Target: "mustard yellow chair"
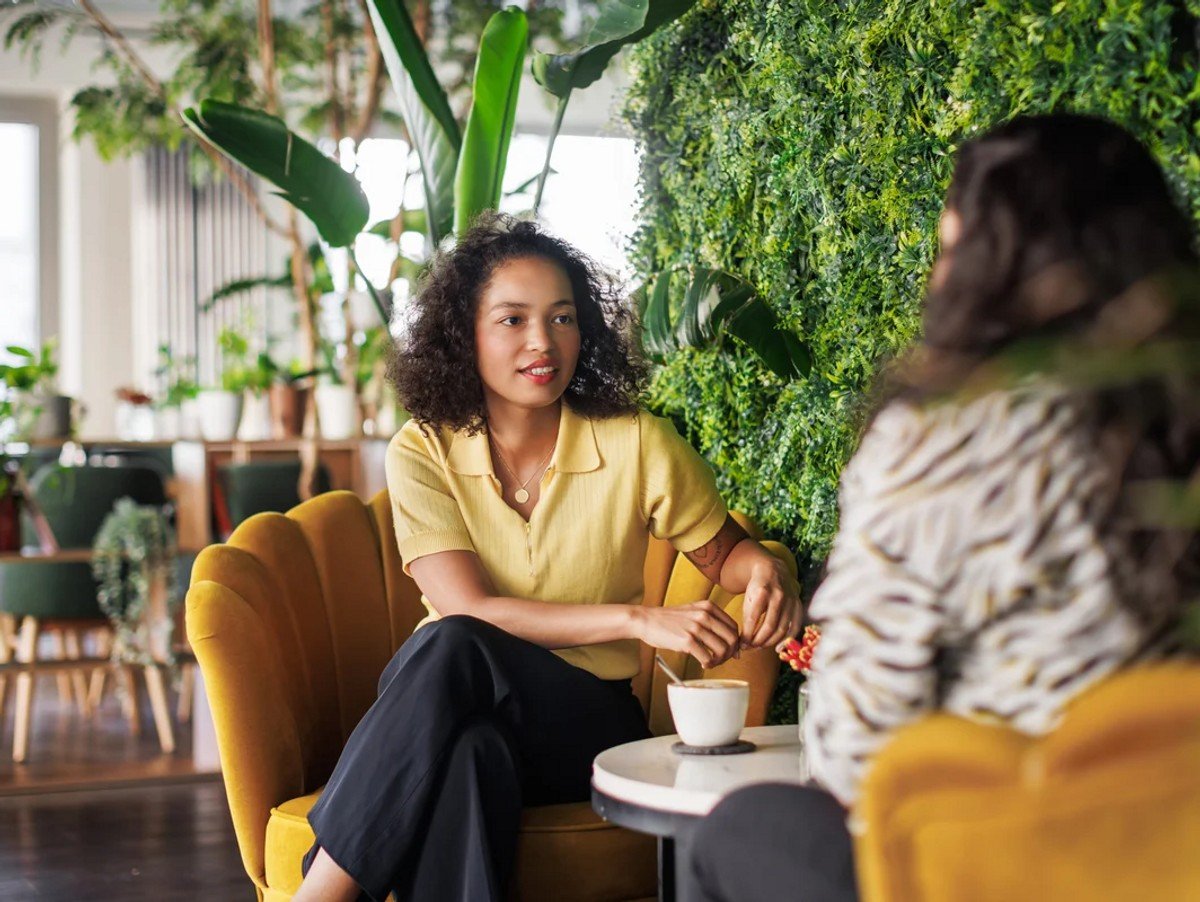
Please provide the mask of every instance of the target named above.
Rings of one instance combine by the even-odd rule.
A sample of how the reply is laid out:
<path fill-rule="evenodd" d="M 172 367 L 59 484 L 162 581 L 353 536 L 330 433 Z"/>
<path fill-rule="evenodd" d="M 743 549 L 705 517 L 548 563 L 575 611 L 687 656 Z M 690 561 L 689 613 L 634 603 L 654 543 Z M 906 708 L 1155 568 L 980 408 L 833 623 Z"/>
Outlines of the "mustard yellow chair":
<path fill-rule="evenodd" d="M 329 492 L 298 506 L 287 514 L 262 513 L 241 524 L 226 544 L 210 546 L 197 558 L 187 599 L 186 626 L 209 696 L 230 806 L 243 863 L 261 900 L 288 900 L 301 884 L 301 858 L 315 840 L 306 816 L 328 778 L 350 732 L 375 698 L 378 675 L 422 616 L 418 589 L 402 572 L 386 492 L 366 504 L 350 492 Z M 513 895 L 523 902 L 601 902 L 650 898 L 657 892 L 655 839 L 606 824 L 585 803 L 526 809 L 522 820 Z M 646 604 L 677 604 L 710 597 L 738 617 L 741 601 L 716 588 L 665 542 L 651 541 L 646 563 Z M 753 687 L 749 724 L 763 724 L 779 667 L 772 650 L 761 650 L 715 669 L 714 675 L 748 679 Z M 652 651 L 644 648 L 642 670 L 634 684 L 655 732 L 672 732 L 664 687 L 650 663 Z M 792 555 L 780 545 L 767 544 L 794 569 Z M 693 661 L 688 675 L 700 675 Z"/>
<path fill-rule="evenodd" d="M 1060 727 L 1044 738 L 1032 739 L 1006 728 L 975 723 L 946 715 L 935 715 L 901 731 L 880 753 L 866 777 L 854 818 L 863 828 L 855 841 L 861 891 L 865 902 L 1013 902 L 1019 900 L 1082 900 L 1180 902 L 1200 899 L 1200 664 L 1174 661 L 1121 672 L 1086 692 L 1071 705 Z"/>

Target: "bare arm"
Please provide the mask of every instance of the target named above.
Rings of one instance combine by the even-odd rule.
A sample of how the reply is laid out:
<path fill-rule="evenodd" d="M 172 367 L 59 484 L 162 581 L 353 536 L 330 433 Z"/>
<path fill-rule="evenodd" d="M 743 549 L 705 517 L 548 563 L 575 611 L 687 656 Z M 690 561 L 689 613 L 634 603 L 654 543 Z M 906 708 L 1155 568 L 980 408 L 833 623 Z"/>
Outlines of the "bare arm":
<path fill-rule="evenodd" d="M 798 631 L 802 617 L 798 585 L 781 561 L 748 536 L 730 515 L 711 541 L 685 555 L 707 577 L 732 594 L 745 594 L 744 617 L 741 646 L 755 648 L 775 645 Z"/>
<path fill-rule="evenodd" d="M 549 649 L 593 644 L 634 637 L 655 646 L 690 653 L 708 667 L 727 659 L 737 646 L 737 627 L 733 619 L 707 600 L 667 610 L 620 604 L 566 604 L 498 595 L 477 554 L 466 551 L 445 551 L 415 559 L 409 566 L 413 578 L 438 613 L 444 616 L 463 614 L 485 620 L 514 635 Z"/>

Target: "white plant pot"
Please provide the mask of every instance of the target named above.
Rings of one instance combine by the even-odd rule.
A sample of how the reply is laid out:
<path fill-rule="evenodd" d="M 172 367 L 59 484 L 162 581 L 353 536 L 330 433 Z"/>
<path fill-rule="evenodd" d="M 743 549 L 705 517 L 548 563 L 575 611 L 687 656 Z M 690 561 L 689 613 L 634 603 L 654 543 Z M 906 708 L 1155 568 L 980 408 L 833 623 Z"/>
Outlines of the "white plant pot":
<path fill-rule="evenodd" d="M 148 405 L 135 405 L 123 401 L 118 403 L 115 414 L 115 429 L 118 438 L 129 441 L 148 441 L 153 440 L 155 432 L 155 411 Z"/>
<path fill-rule="evenodd" d="M 322 437 L 329 440 L 343 440 L 358 435 L 360 427 L 357 397 L 352 387 L 343 385 L 318 385 L 315 390 L 315 398 Z"/>
<path fill-rule="evenodd" d="M 222 390 L 203 390 L 197 397 L 202 438 L 208 441 L 231 441 L 236 436 L 241 415 L 243 399 L 241 394 Z"/>
<path fill-rule="evenodd" d="M 179 408 L 180 417 L 179 428 L 179 438 L 186 440 L 195 440 L 201 438 L 200 415 L 200 406 L 197 398 L 190 398 L 183 401 Z"/>
<path fill-rule="evenodd" d="M 180 436 L 181 413 L 179 407 L 164 407 L 155 411 L 155 436 L 157 440 L 170 441 L 177 440 Z"/>
<path fill-rule="evenodd" d="M 237 434 L 238 439 L 245 441 L 259 441 L 271 438 L 270 410 L 267 396 L 265 392 L 257 395 L 251 391 L 244 394 L 241 420 Z"/>

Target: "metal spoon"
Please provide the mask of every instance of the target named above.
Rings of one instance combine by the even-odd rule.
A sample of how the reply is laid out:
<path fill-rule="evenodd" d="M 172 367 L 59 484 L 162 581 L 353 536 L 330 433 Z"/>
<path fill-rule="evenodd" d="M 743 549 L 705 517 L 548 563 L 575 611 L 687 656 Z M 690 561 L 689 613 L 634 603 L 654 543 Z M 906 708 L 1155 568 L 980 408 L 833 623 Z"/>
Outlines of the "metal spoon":
<path fill-rule="evenodd" d="M 669 677 L 674 683 L 682 685 L 684 682 L 667 664 L 660 654 L 656 653 L 655 658 L 657 664 Z"/>

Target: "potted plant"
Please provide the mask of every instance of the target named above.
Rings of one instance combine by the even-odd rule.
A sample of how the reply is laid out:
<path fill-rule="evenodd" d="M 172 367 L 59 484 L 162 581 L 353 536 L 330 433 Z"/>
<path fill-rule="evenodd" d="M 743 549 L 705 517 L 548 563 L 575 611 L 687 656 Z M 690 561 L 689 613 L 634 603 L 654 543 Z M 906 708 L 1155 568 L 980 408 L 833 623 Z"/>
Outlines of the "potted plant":
<path fill-rule="evenodd" d="M 152 505 L 139 505 L 130 498 L 121 498 L 104 520 L 93 543 L 92 572 L 99 584 L 97 597 L 102 610 L 113 624 L 116 638 L 111 652 L 115 663 L 142 665 L 158 663 L 174 667 L 172 632 L 175 621 L 174 612 L 180 600 L 175 565 L 176 543 L 175 534 L 163 509 Z"/>
<path fill-rule="evenodd" d="M 219 386 L 202 389 L 197 398 L 202 438 L 208 441 L 232 441 L 236 435 L 242 414 L 244 395 L 249 380 L 248 345 L 246 338 L 232 328 L 225 328 L 218 335 L 221 364 Z"/>
<path fill-rule="evenodd" d="M 271 423 L 269 405 L 269 389 L 274 382 L 279 368 L 266 351 L 256 354 L 252 363 L 245 367 L 244 374 L 242 418 L 237 433 L 238 438 L 244 441 L 256 441 L 271 438 Z"/>
<path fill-rule="evenodd" d="M 360 414 L 355 386 L 342 381 L 339 373 L 335 370 L 323 370 L 315 390 L 315 400 L 321 437 L 330 440 L 346 440 L 360 433 Z"/>
<path fill-rule="evenodd" d="M 356 350 L 355 373 L 364 427 L 364 431 L 371 435 L 392 436 L 407 417 L 399 405 L 398 398 L 386 379 L 388 360 L 392 345 L 386 329 L 381 326 L 374 326 L 356 335 L 355 342 Z"/>
<path fill-rule="evenodd" d="M 153 398 L 148 394 L 132 386 L 121 386 L 116 389 L 117 407 L 115 414 L 115 425 L 118 438 L 130 441 L 151 441 L 155 435 L 155 424 Z"/>
<path fill-rule="evenodd" d="M 278 366 L 269 358 L 273 378 L 267 393 L 272 438 L 278 440 L 299 436 L 302 432 L 310 388 L 308 383 L 317 371 L 305 370 L 299 360 L 294 359 L 285 367 Z"/>
<path fill-rule="evenodd" d="M 159 364 L 154 373 L 163 382 L 163 394 L 155 407 L 155 435 L 162 439 L 174 439 L 184 437 L 194 437 L 196 426 L 188 423 L 185 411 L 198 396 L 200 388 L 192 374 L 195 369 L 195 358 L 191 356 L 176 360 L 169 345 L 163 343 L 159 348 Z"/>
<path fill-rule="evenodd" d="M 17 363 L 7 365 L 5 382 L 11 398 L 16 436 L 29 439 L 53 439 L 70 437 L 72 430 L 72 414 L 73 400 L 59 393 L 55 381 L 58 371 L 58 364 L 56 359 L 57 341 L 52 337 L 37 350 L 14 345 L 6 348 L 7 352 L 18 359 Z"/>

